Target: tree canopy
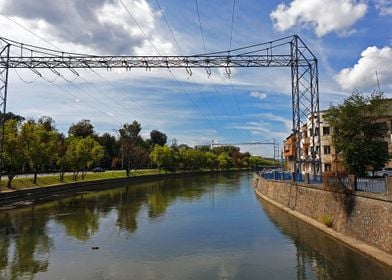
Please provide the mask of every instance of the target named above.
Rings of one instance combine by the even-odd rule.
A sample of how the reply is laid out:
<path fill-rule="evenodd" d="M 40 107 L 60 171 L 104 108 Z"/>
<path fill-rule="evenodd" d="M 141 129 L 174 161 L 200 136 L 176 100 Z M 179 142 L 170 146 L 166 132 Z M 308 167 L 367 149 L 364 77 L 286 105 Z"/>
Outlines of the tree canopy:
<path fill-rule="evenodd" d="M 381 168 L 389 161 L 390 157 L 386 140 L 387 134 L 387 130 L 386 121 L 390 121 L 391 117 L 388 113 L 388 108 L 385 104 L 385 100 L 382 94 L 377 92 L 373 93 L 370 97 L 366 97 L 357 92 L 355 92 L 345 100 L 342 104 L 330 107 L 324 117 L 333 129 L 332 139 L 337 152 L 342 153 L 344 163 L 350 174 L 361 175 L 365 175 L 367 170 L 375 170 Z"/>

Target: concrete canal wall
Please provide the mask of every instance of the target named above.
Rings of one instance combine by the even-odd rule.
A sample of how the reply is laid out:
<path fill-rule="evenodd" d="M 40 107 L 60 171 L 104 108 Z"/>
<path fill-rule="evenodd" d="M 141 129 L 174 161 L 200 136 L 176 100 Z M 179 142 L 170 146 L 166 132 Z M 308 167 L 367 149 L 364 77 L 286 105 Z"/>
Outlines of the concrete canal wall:
<path fill-rule="evenodd" d="M 254 183 L 255 191 L 260 197 L 269 201 L 287 212 L 291 213 L 331 235 L 343 241 L 353 247 L 392 266 L 392 200 L 390 195 L 373 195 L 362 194 L 358 192 L 345 192 L 341 190 L 326 190 L 308 185 L 304 185 L 294 182 L 267 180 L 255 174 Z M 325 224 L 329 223 L 329 227 Z"/>

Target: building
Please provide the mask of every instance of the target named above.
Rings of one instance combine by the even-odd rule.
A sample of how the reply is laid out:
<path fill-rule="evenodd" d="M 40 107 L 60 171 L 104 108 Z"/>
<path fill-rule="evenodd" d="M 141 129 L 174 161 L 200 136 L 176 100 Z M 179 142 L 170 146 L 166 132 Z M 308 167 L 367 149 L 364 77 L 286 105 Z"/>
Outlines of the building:
<path fill-rule="evenodd" d="M 294 156 L 296 152 L 296 141 L 295 136 L 296 135 L 292 134 L 286 138 L 284 142 L 283 140 L 283 147 L 284 163 L 285 169 L 287 169 L 293 171 L 294 169 Z"/>
<path fill-rule="evenodd" d="M 324 116 L 327 111 L 320 111 L 320 135 L 317 135 L 318 130 L 312 130 L 311 123 L 311 116 L 309 116 L 307 123 L 302 126 L 301 133 L 302 137 L 300 143 L 301 147 L 300 151 L 301 155 L 302 167 L 301 169 L 303 173 L 320 174 L 320 167 L 322 172 L 329 172 L 340 173 L 345 172 L 345 168 L 343 164 L 343 158 L 341 154 L 337 153 L 333 144 L 332 137 L 334 130 L 325 119 Z M 295 139 L 295 135 L 292 134 L 283 141 L 285 162 L 285 167 L 291 171 L 294 171 L 294 156 L 296 151 L 295 147 L 296 143 Z M 383 101 L 386 107 L 387 115 L 383 118 L 381 118 L 377 121 L 385 123 L 385 126 L 388 132 L 384 140 L 387 144 L 389 153 L 392 154 L 392 99 L 387 99 Z M 321 155 L 321 167 L 313 163 L 317 162 Z M 385 167 L 392 167 L 392 160 Z M 313 143 L 313 133 L 316 133 Z"/>

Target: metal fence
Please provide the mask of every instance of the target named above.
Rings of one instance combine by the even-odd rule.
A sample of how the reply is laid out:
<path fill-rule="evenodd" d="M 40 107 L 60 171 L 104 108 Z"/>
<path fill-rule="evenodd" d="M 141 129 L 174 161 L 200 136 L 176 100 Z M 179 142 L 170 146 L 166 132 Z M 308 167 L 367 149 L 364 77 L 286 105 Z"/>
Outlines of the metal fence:
<path fill-rule="evenodd" d="M 356 189 L 357 191 L 361 191 L 379 193 L 386 193 L 387 189 L 386 182 L 386 178 L 357 178 L 356 185 Z"/>
<path fill-rule="evenodd" d="M 321 186 L 325 185 L 330 187 L 334 187 L 338 188 L 355 190 L 356 191 L 376 193 L 387 193 L 387 178 L 365 177 L 352 177 L 351 183 L 348 176 L 329 176 L 313 175 L 309 175 L 309 179 L 308 184 L 315 186 Z M 260 171 L 259 174 L 262 177 L 268 180 L 277 180 L 288 181 L 305 182 L 305 175 L 299 173 L 295 174 L 290 172 L 284 171 Z"/>

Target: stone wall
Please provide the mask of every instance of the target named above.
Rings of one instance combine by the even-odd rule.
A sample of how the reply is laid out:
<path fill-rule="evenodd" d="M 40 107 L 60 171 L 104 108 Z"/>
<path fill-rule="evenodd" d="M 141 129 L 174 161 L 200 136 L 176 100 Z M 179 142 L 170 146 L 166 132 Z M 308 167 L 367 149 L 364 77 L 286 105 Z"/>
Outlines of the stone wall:
<path fill-rule="evenodd" d="M 338 190 L 325 190 L 293 182 L 273 181 L 266 180 L 256 174 L 254 182 L 254 186 L 259 193 L 282 205 L 300 213 L 317 221 L 322 222 L 327 220 L 332 222 L 332 227 L 335 231 L 356 239 L 375 247 L 389 254 L 392 254 L 392 202 L 387 199 L 380 199 L 359 195 L 354 192 L 350 193 Z"/>

